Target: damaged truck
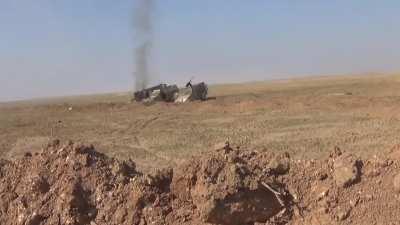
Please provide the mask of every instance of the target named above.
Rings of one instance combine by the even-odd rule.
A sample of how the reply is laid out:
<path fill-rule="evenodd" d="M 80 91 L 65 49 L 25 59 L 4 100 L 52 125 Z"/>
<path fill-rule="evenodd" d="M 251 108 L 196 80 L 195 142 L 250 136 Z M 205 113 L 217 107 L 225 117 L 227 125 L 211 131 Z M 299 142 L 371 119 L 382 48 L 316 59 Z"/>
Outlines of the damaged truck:
<path fill-rule="evenodd" d="M 188 101 L 194 101 L 199 100 L 203 101 L 207 100 L 208 92 L 208 86 L 203 82 L 197 84 L 193 84 L 190 80 L 184 88 L 180 88 L 176 85 L 161 84 L 153 87 L 148 88 L 138 91 L 134 93 L 134 100 L 138 102 L 142 102 L 146 103 L 158 101 L 171 102 L 180 103 L 184 103 Z"/>

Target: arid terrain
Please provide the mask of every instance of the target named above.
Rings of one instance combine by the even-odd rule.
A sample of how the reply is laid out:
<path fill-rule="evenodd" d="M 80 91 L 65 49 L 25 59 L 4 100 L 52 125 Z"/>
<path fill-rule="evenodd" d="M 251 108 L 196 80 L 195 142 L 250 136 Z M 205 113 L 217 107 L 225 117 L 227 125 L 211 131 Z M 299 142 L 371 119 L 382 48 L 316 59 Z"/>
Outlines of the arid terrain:
<path fill-rule="evenodd" d="M 398 224 L 400 194 L 400 141 L 398 137 L 400 129 L 400 75 L 366 75 L 308 78 L 289 80 L 210 86 L 211 100 L 184 104 L 157 103 L 150 105 L 131 103 L 129 94 L 115 94 L 69 97 L 5 103 L 0 105 L 0 201 L 0 224 L 42 225 L 53 224 L 89 225 L 116 224 L 160 224 L 283 225 L 325 225 Z"/>
<path fill-rule="evenodd" d="M 308 78 L 302 79 L 227 85 L 218 85 L 210 87 L 210 95 L 217 98 L 206 102 L 196 102 L 185 104 L 173 104 L 159 103 L 149 106 L 130 102 L 130 94 L 117 94 L 73 97 L 2 104 L 0 108 L 0 151 L 4 157 L 14 157 L 42 146 L 52 139 L 81 141 L 94 144 L 98 150 L 112 156 L 134 159 L 140 167 L 146 168 L 172 165 L 188 156 L 208 150 L 227 141 L 234 145 L 249 149 L 266 149 L 278 152 L 288 152 L 295 157 L 314 158 L 325 156 L 336 146 L 367 156 L 384 152 L 399 142 L 398 134 L 400 130 L 400 76 L 344 76 L 342 77 Z"/>

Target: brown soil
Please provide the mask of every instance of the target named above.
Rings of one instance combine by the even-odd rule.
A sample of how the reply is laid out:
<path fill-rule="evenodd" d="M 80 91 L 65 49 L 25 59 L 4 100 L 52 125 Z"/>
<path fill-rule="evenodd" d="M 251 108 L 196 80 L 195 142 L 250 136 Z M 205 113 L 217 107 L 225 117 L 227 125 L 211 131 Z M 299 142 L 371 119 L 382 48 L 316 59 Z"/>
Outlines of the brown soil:
<path fill-rule="evenodd" d="M 70 143 L 63 145 L 56 141 L 42 151 L 34 154 L 27 153 L 21 159 L 14 161 L 0 160 L 0 224 L 42 225 L 69 224 L 73 225 L 154 224 L 185 224 L 189 225 L 210 224 L 232 225 L 261 224 L 275 225 L 292 224 L 317 225 L 342 224 L 398 224 L 400 206 L 399 147 L 395 147 L 387 158 L 376 158 L 364 160 L 335 148 L 329 158 L 318 160 L 292 160 L 288 154 L 279 154 L 244 150 L 227 146 L 193 158 L 173 169 L 158 170 L 150 174 L 138 172 L 133 161 L 119 161 L 99 153 L 91 146 L 79 145 Z"/>

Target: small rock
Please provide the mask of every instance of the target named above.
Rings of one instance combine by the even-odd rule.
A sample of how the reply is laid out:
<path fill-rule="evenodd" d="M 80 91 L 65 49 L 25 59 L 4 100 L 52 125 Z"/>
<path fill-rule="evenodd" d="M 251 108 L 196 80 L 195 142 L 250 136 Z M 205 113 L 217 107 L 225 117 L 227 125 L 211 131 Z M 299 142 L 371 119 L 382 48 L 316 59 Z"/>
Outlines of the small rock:
<path fill-rule="evenodd" d="M 328 174 L 324 173 L 321 174 L 320 173 L 318 178 L 320 178 L 318 179 L 322 181 L 328 178 Z"/>
<path fill-rule="evenodd" d="M 348 187 L 354 184 L 359 177 L 360 176 L 359 165 L 358 167 L 359 161 L 355 159 L 352 155 L 343 155 L 345 156 L 341 156 L 335 160 L 333 165 L 334 171 L 333 170 L 335 180 L 338 187 Z"/>
<path fill-rule="evenodd" d="M 280 154 L 274 157 L 269 164 L 269 168 L 274 172 L 278 174 L 285 174 L 289 171 L 290 167 L 290 157 L 288 153 L 284 153 L 286 154 Z"/>

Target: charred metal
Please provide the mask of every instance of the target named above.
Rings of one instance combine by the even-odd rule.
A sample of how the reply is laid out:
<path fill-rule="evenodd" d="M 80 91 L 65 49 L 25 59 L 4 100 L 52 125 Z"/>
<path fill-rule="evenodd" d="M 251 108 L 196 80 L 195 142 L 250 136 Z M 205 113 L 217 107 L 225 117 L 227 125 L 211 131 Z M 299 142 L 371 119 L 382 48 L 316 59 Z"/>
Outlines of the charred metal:
<path fill-rule="evenodd" d="M 141 90 L 134 93 L 134 100 L 138 102 L 150 102 L 159 101 L 170 102 L 183 103 L 189 101 L 194 101 L 199 100 L 203 101 L 207 100 L 208 92 L 208 86 L 203 82 L 196 84 L 192 84 L 190 80 L 184 88 L 179 88 L 175 85 L 162 84 Z"/>

